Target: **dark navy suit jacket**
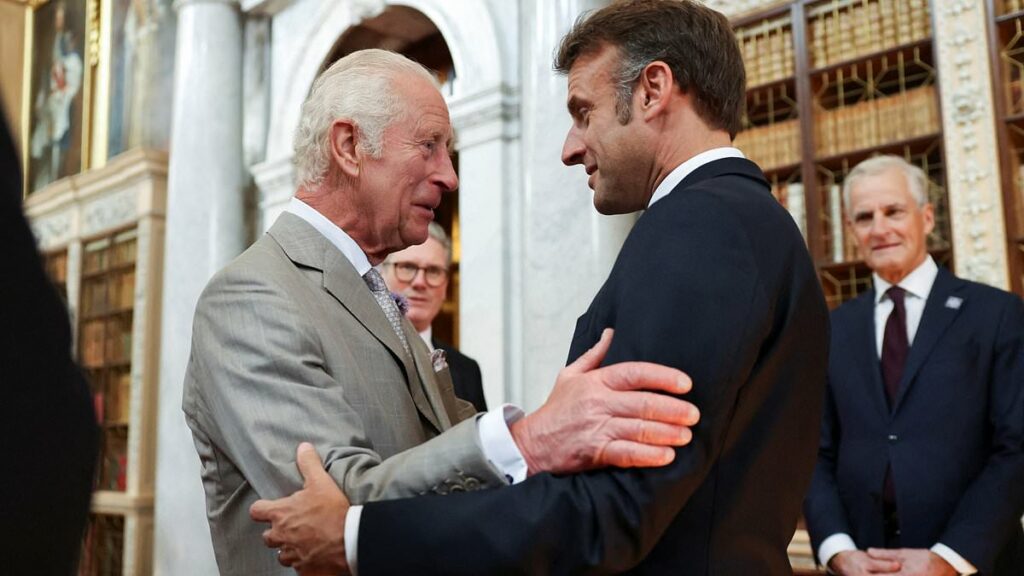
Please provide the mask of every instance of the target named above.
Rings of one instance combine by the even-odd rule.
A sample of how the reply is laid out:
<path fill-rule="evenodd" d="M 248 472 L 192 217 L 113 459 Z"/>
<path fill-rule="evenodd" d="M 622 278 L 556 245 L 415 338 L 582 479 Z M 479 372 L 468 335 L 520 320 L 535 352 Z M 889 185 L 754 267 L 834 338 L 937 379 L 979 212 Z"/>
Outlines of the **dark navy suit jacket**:
<path fill-rule="evenodd" d="M 827 357 L 827 311 L 811 260 L 791 216 L 773 199 L 760 170 L 746 159 L 722 159 L 701 166 L 643 214 L 629 234 L 608 279 L 578 323 L 568 359 L 572 360 L 595 343 L 606 326 L 617 329 L 604 363 L 643 359 L 687 371 L 694 383 L 689 398 L 703 413 L 691 445 L 678 449 L 673 464 L 655 469 L 610 469 L 563 477 L 541 474 L 509 488 L 436 498 L 419 498 L 367 504 L 361 519 L 358 554 L 360 575 L 604 574 L 628 571 L 637 574 L 728 574 L 772 575 L 791 573 L 786 552 L 814 464 Z"/>
<path fill-rule="evenodd" d="M 903 548 L 929 548 L 938 541 L 953 549 L 985 574 L 1024 575 L 1024 537 L 1020 520 L 1024 510 L 1024 430 L 1024 306 L 1018 296 L 958 278 L 940 267 L 909 354 L 898 397 L 892 412 L 887 406 L 875 339 L 873 290 L 833 311 L 829 380 L 821 434 L 819 459 L 804 510 L 815 552 L 823 539 L 839 531 L 850 534 L 860 549 L 884 546 L 881 494 L 886 466 L 891 462 Z"/>

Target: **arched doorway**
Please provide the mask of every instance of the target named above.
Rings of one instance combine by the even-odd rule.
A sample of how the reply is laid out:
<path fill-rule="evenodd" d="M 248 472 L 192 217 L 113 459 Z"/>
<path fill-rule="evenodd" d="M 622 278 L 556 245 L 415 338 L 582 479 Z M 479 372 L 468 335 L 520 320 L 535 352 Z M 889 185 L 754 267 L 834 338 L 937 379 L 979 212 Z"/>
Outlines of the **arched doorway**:
<path fill-rule="evenodd" d="M 389 6 L 379 14 L 350 27 L 340 37 L 321 64 L 320 72 L 344 56 L 361 49 L 378 48 L 397 52 L 421 64 L 433 72 L 441 86 L 442 94 L 449 100 L 452 96 L 456 71 L 451 52 L 442 34 L 431 20 L 420 11 L 406 6 Z M 459 269 L 461 238 L 459 225 L 458 190 L 443 196 L 442 203 L 435 212 L 435 219 L 449 235 L 452 241 L 452 259 L 448 294 L 440 312 L 433 322 L 433 333 L 436 338 L 459 346 L 459 296 L 460 278 Z M 459 156 L 455 151 L 452 160 L 457 174 L 459 170 Z"/>

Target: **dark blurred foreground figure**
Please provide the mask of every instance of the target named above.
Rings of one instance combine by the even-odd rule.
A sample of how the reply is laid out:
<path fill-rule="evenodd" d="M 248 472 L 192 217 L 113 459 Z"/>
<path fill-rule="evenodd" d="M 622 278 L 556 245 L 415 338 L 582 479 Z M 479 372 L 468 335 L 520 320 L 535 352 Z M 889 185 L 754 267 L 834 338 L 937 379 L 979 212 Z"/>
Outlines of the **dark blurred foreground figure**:
<path fill-rule="evenodd" d="M 0 275 L 0 379 L 4 399 L 0 403 L 0 442 L 5 463 L 0 478 L 0 574 L 41 576 L 75 574 L 88 512 L 97 452 L 97 427 L 86 382 L 71 356 L 71 334 L 66 308 L 45 273 L 33 237 L 21 207 L 21 179 L 17 155 L 3 115 L 0 109 L 0 243 L 5 253 L 3 271 Z"/>

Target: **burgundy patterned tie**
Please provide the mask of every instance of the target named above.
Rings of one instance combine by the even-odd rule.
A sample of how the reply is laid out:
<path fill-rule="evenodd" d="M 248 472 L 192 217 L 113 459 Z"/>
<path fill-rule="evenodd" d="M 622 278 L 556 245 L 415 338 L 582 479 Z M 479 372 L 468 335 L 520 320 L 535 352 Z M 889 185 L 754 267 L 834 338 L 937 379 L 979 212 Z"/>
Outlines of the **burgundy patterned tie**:
<path fill-rule="evenodd" d="M 888 405 L 891 411 L 895 405 L 909 350 L 909 345 L 906 326 L 905 295 L 905 290 L 895 285 L 888 289 L 887 294 L 894 305 L 885 325 L 881 358 L 881 366 Z M 889 511 L 895 511 L 895 488 L 890 464 L 886 469 L 883 488 L 883 500 Z"/>
<path fill-rule="evenodd" d="M 886 292 L 894 306 L 885 325 L 881 357 L 881 368 L 887 397 L 890 410 L 894 407 L 899 390 L 899 386 L 904 370 L 909 350 L 909 344 L 907 334 L 905 305 L 904 301 L 905 291 L 897 286 L 893 286 Z"/>

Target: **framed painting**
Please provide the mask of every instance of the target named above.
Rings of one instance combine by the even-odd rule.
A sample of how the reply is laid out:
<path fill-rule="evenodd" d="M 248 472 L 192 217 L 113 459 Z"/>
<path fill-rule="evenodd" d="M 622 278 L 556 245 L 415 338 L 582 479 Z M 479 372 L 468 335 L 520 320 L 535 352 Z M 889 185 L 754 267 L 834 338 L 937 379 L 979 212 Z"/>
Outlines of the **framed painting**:
<path fill-rule="evenodd" d="M 106 142 L 106 157 L 110 158 L 126 150 L 140 146 L 161 149 L 167 149 L 169 137 L 174 58 L 175 25 L 176 21 L 170 0 L 110 0 L 110 42 L 107 127 Z"/>
<path fill-rule="evenodd" d="M 25 44 L 30 51 L 27 68 L 28 97 L 24 103 L 27 117 L 27 129 L 23 137 L 26 148 L 26 187 L 29 194 L 59 179 L 80 172 L 85 166 L 88 153 L 88 93 L 90 85 L 90 67 L 86 57 L 87 30 L 87 0 L 51 0 L 33 3 L 30 28 L 31 40 Z"/>

